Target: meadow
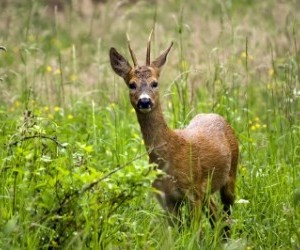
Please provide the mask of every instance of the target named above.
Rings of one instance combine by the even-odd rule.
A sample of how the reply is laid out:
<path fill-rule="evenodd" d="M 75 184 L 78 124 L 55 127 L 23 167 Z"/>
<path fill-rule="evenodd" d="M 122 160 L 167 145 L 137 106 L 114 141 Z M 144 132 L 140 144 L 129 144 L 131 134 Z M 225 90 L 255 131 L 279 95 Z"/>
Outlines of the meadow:
<path fill-rule="evenodd" d="M 254 0 L 129 1 L 66 1 L 54 8 L 53 1 L 11 1 L 0 1 L 0 45 L 6 47 L 0 53 L 0 249 L 254 249 L 300 249 L 300 49 L 300 3 L 296 0 L 283 1 L 275 0 L 258 1 Z M 236 190 L 236 201 L 233 208 L 231 239 L 224 244 L 220 236 L 220 225 L 213 231 L 204 215 L 199 222 L 181 229 L 168 226 L 168 218 L 154 198 L 155 191 L 150 185 L 158 173 L 148 160 L 136 116 L 128 97 L 128 90 L 122 79 L 116 76 L 110 66 L 108 52 L 110 47 L 115 47 L 129 59 L 126 38 L 127 33 L 140 62 L 145 59 L 147 38 L 153 27 L 152 58 L 157 57 L 173 40 L 174 44 L 160 78 L 160 94 L 165 117 L 171 128 L 182 128 L 198 113 L 214 112 L 223 115 L 232 125 L 240 142 L 240 157 Z M 199 238 L 199 227 L 203 233 Z"/>

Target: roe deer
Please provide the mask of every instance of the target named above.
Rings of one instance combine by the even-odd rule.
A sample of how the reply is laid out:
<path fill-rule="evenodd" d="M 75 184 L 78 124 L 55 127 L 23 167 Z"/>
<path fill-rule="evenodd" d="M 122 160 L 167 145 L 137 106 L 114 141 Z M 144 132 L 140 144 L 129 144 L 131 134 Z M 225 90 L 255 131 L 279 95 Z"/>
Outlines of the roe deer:
<path fill-rule="evenodd" d="M 199 114 L 193 118 L 188 126 L 184 129 L 177 129 L 173 130 L 168 127 L 164 118 L 160 104 L 158 79 L 162 68 L 166 61 L 167 56 L 173 44 L 155 60 L 150 63 L 150 50 L 151 34 L 147 45 L 146 62 L 145 66 L 139 66 L 135 55 L 128 39 L 128 46 L 133 62 L 133 67 L 115 48 L 111 48 L 109 53 L 111 66 L 115 73 L 123 78 L 129 89 L 129 95 L 131 103 L 136 112 L 137 118 L 140 125 L 145 145 L 148 151 L 150 163 L 156 163 L 159 169 L 167 173 L 154 181 L 153 186 L 160 191 L 157 197 L 162 207 L 172 214 L 178 217 L 181 204 L 186 200 L 192 204 L 192 210 L 202 207 L 204 202 L 208 207 L 210 222 L 213 228 L 217 215 L 216 206 L 206 195 L 208 189 L 212 193 L 220 191 L 224 211 L 226 215 L 230 216 L 230 207 L 234 201 L 235 184 L 239 150 L 238 143 L 233 130 L 223 117 L 217 114 Z M 228 238 L 229 227 L 225 225 L 224 232 Z"/>

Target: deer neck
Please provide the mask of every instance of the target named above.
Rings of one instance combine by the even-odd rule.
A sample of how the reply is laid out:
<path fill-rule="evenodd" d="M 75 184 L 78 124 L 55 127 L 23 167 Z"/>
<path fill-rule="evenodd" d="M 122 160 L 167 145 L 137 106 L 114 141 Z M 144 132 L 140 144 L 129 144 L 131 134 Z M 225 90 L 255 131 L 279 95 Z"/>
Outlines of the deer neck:
<path fill-rule="evenodd" d="M 141 130 L 146 148 L 149 151 L 156 148 L 160 148 L 162 151 L 164 147 L 165 149 L 168 142 L 170 142 L 173 132 L 170 128 L 169 129 L 163 115 L 160 105 L 156 105 L 158 106 L 150 112 L 145 114 L 138 112 L 139 111 L 136 112 L 139 124 L 140 124 Z"/>

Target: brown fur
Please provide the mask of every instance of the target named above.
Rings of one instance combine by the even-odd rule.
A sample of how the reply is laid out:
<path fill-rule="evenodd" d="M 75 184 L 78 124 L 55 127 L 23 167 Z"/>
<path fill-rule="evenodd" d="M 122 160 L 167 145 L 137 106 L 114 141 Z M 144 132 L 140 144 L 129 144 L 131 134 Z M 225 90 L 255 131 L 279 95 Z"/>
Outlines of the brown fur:
<path fill-rule="evenodd" d="M 164 64 L 171 45 L 164 53 L 148 66 L 137 66 L 133 69 L 125 58 L 118 53 L 114 48 L 110 49 L 110 58 L 112 67 L 117 74 L 124 78 L 127 85 L 131 84 L 135 84 L 136 88 L 129 91 L 131 103 L 135 109 L 142 133 L 145 144 L 149 154 L 150 163 L 156 163 L 159 169 L 163 170 L 166 174 L 155 181 L 152 185 L 161 192 L 157 197 L 162 206 L 168 211 L 176 216 L 178 216 L 180 206 L 186 198 L 196 209 L 202 206 L 202 203 L 207 202 L 209 207 L 210 219 L 212 227 L 217 217 L 216 212 L 216 207 L 211 199 L 207 200 L 207 191 L 210 190 L 210 194 L 220 190 L 221 198 L 225 212 L 230 216 L 230 206 L 233 205 L 236 174 L 238 159 L 238 142 L 230 125 L 226 122 L 224 118 L 216 114 L 200 114 L 193 118 L 189 125 L 185 129 L 179 130 L 173 130 L 168 127 L 164 119 L 160 105 L 158 87 L 153 88 L 152 84 L 158 80 L 160 69 Z M 138 105 L 139 98 L 142 93 L 148 95 L 152 105 L 151 110 L 146 112 L 140 109 Z M 229 226 L 225 226 L 225 233 L 228 235 Z M 206 185 L 210 183 L 209 187 Z"/>

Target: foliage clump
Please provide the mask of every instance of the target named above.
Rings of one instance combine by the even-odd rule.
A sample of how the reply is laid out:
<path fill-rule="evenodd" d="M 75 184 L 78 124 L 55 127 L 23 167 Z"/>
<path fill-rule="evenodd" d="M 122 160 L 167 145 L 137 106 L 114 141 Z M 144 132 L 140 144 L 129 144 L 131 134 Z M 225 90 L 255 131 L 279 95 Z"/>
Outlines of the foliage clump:
<path fill-rule="evenodd" d="M 1 245 L 25 247 L 22 237 L 25 233 L 32 232 L 36 238 L 36 243 L 39 248 L 49 248 L 83 241 L 87 238 L 91 245 L 101 239 L 102 245 L 113 239 L 117 240 L 126 228 L 126 222 L 119 212 L 122 207 L 129 206 L 136 196 L 143 196 L 151 190 L 151 183 L 157 173 L 141 159 L 144 154 L 138 156 L 127 162 L 113 166 L 111 162 L 104 159 L 100 161 L 92 145 L 75 142 L 72 146 L 71 142 L 60 142 L 60 132 L 65 129 L 49 119 L 37 116 L 31 111 L 25 111 L 19 122 L 15 123 L 16 131 L 12 131 L 5 144 L 6 148 L 3 152 L 4 157 L 1 162 L 1 169 L 0 173 L 2 192 L 2 208 L 1 222 L 2 226 L 1 235 Z M 108 234 L 105 230 L 108 223 L 114 226 L 115 235 Z"/>

